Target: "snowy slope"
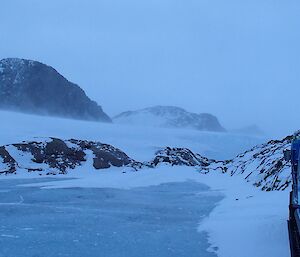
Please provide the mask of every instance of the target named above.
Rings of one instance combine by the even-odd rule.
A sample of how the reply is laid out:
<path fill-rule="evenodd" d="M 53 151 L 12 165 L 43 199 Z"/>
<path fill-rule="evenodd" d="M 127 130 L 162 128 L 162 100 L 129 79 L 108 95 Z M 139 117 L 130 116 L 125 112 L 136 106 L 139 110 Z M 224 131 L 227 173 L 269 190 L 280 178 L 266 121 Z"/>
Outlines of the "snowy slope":
<path fill-rule="evenodd" d="M 83 140 L 95 141 L 112 145 L 122 150 L 132 158 L 138 160 L 150 160 L 154 155 L 156 151 L 164 147 L 185 147 L 204 156 L 216 159 L 229 159 L 246 150 L 258 144 L 266 141 L 265 138 L 246 136 L 229 133 L 205 132 L 188 129 L 176 129 L 145 127 L 137 127 L 128 125 L 81 121 L 68 119 L 30 115 L 4 111 L 0 111 L 0 119 L 1 123 L 0 132 L 0 145 L 11 144 L 30 140 L 34 141 L 38 137 L 54 137 L 62 139 L 69 139 L 73 138 Z"/>
<path fill-rule="evenodd" d="M 284 190 L 288 188 L 291 183 L 291 168 L 290 163 L 284 160 L 283 151 L 291 147 L 292 136 L 289 136 L 281 140 L 272 140 L 264 144 L 258 145 L 249 150 L 248 150 L 232 159 L 224 161 L 220 161 L 209 159 L 191 151 L 186 148 L 166 148 L 157 152 L 155 158 L 149 163 L 155 166 L 162 164 L 189 166 L 194 166 L 202 173 L 224 173 L 233 176 L 238 176 L 257 187 L 258 187 L 265 191 L 276 190 Z"/>
<path fill-rule="evenodd" d="M 289 136 L 281 140 L 272 140 L 264 144 L 256 146 L 231 160 L 219 163 L 217 162 L 211 165 L 210 169 L 215 170 L 220 170 L 233 176 L 240 176 L 247 181 L 252 183 L 255 186 L 267 191 L 272 190 L 284 190 L 291 184 L 291 169 L 290 162 L 284 161 L 283 150 L 290 149 L 291 145 L 292 136 Z"/>
<path fill-rule="evenodd" d="M 156 106 L 134 111 L 130 111 L 124 112 L 114 117 L 113 121 L 120 124 L 126 124 L 142 126 L 158 127 L 179 128 L 187 128 L 199 130 L 204 131 L 211 131 L 224 132 L 225 130 L 221 125 L 216 117 L 210 114 L 203 113 L 199 114 L 188 112 L 182 108 L 171 106 Z"/>

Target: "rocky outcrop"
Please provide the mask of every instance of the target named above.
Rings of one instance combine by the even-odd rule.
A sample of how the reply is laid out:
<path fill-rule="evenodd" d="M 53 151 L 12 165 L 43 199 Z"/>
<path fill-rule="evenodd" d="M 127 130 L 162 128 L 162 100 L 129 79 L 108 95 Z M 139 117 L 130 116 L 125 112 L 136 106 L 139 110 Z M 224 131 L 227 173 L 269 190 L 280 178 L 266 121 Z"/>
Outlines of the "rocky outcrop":
<path fill-rule="evenodd" d="M 157 106 L 134 111 L 128 111 L 120 114 L 114 117 L 113 119 L 115 123 L 134 125 L 143 126 L 160 127 L 175 128 L 187 128 L 199 130 L 204 131 L 209 131 L 224 132 L 225 130 L 221 125 L 216 117 L 210 114 L 204 113 L 199 114 L 188 112 L 182 108 L 171 106 Z"/>
<path fill-rule="evenodd" d="M 285 190 L 291 183 L 292 178 L 291 175 L 291 163 L 284 160 L 283 150 L 290 149 L 291 145 L 292 136 L 288 136 L 282 140 L 272 140 L 265 144 L 256 146 L 231 160 L 223 162 L 221 166 L 219 163 L 210 166 L 212 170 L 219 170 L 229 174 L 232 176 L 242 176 L 246 181 L 250 182 L 257 187 L 259 187 L 263 190 L 267 191 L 274 190 Z"/>
<path fill-rule="evenodd" d="M 55 138 L 47 138 L 43 140 L 34 142 L 24 142 L 16 144 L 6 145 L 0 147 L 0 174 L 17 174 L 22 171 L 33 172 L 43 175 L 65 174 L 85 164 L 86 170 L 95 170 L 104 169 L 112 167 L 131 167 L 134 171 L 144 168 L 154 168 L 161 165 L 177 165 L 194 167 L 201 173 L 206 174 L 212 172 L 216 172 L 233 176 L 241 176 L 244 180 L 265 191 L 278 190 L 284 190 L 288 188 L 291 183 L 291 168 L 290 163 L 284 160 L 283 151 L 291 147 L 292 136 L 288 136 L 282 140 L 272 140 L 265 144 L 256 146 L 230 160 L 220 161 L 206 158 L 186 148 L 175 148 L 167 147 L 157 151 L 153 159 L 147 162 L 139 162 L 132 159 L 119 149 L 107 144 L 103 144 L 98 142 L 72 139 L 68 140 L 63 140 Z"/>
<path fill-rule="evenodd" d="M 17 168 L 17 164 L 13 157 L 10 154 L 5 148 L 5 146 L 1 146 L 0 149 L 0 168 L 0 174 L 3 173 L 13 173 L 15 172 Z"/>
<path fill-rule="evenodd" d="M 192 151 L 186 148 L 173 148 L 167 147 L 165 148 L 160 150 L 156 152 L 155 157 L 149 164 L 154 167 L 162 163 L 169 164 L 173 166 L 176 165 L 192 166 L 205 167 L 209 166 L 211 162 L 212 161 L 198 154 L 193 153 Z"/>
<path fill-rule="evenodd" d="M 223 161 L 219 161 L 208 159 L 185 148 L 166 148 L 157 152 L 155 158 L 150 163 L 155 166 L 162 164 L 194 166 L 202 173 L 217 172 L 223 173 L 232 176 L 240 176 L 248 182 L 265 191 L 278 190 L 283 190 L 289 187 L 291 183 L 291 163 L 284 160 L 283 151 L 291 147 L 292 136 L 288 136 L 282 140 L 272 140 L 265 144 L 256 146 L 230 160 Z"/>
<path fill-rule="evenodd" d="M 39 62 L 35 61 L 13 58 L 0 60 L 0 108 L 9 110 L 46 115 L 65 117 L 77 119 L 110 122 L 112 121 L 97 103 L 91 100 L 79 86 L 69 81 L 61 75 L 53 68 Z"/>
<path fill-rule="evenodd" d="M 2 167 L 0 173 L 4 174 L 17 173 L 21 171 L 36 172 L 47 175 L 54 174 L 65 174 L 70 170 L 72 170 L 88 161 L 91 161 L 93 167 L 86 167 L 89 169 L 105 169 L 113 166 L 118 167 L 126 166 L 133 167 L 137 167 L 141 168 L 143 166 L 129 157 L 122 151 L 110 145 L 97 142 L 71 139 L 72 140 L 63 140 L 55 138 L 47 138 L 42 141 L 34 142 L 24 142 L 0 147 L 0 167 Z"/>

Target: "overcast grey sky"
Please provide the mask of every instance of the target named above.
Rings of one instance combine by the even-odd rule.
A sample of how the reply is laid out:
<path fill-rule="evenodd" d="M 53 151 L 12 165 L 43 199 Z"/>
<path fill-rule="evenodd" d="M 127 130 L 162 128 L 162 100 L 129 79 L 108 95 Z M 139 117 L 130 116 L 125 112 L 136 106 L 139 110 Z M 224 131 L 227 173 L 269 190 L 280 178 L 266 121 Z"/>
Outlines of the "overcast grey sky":
<path fill-rule="evenodd" d="M 111 115 L 127 110 L 157 105 L 177 105 L 194 112 L 208 112 L 216 114 L 226 128 L 239 127 L 255 123 L 274 132 L 287 133 L 300 127 L 300 116 L 297 111 L 300 101 L 300 0 L 294 0 L 80 0 L 1 0 L 0 19 L 0 58 L 11 57 L 19 57 L 38 60 L 54 67 L 69 80 L 78 84 Z"/>

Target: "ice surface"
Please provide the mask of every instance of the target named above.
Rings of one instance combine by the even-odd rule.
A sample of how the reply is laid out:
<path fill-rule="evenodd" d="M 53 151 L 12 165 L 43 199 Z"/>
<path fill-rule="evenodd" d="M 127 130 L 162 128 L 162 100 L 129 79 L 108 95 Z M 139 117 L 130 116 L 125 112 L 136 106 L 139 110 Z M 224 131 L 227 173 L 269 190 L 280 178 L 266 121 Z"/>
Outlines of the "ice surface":
<path fill-rule="evenodd" d="M 52 180 L 50 179 L 29 179 L 25 180 L 1 180 L 0 203 L 0 257 L 30 256 L 55 257 L 60 256 L 81 257 L 85 256 L 126 257 L 170 256 L 199 257 L 212 257 L 216 255 L 207 251 L 208 246 L 207 234 L 203 232 L 197 232 L 197 226 L 200 220 L 207 216 L 222 198 L 221 194 L 209 190 L 207 186 L 195 182 L 167 183 L 156 186 L 144 187 L 137 187 L 129 190 L 106 188 L 75 188 L 43 190 L 37 187 L 19 187 L 15 185 Z"/>

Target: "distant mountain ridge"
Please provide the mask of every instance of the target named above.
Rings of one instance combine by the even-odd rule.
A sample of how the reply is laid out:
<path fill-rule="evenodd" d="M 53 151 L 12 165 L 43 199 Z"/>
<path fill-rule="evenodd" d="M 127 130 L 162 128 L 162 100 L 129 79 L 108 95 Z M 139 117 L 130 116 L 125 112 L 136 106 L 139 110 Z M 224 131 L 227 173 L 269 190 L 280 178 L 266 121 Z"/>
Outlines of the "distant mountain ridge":
<path fill-rule="evenodd" d="M 69 81 L 51 67 L 36 61 L 14 58 L 7 58 L 0 60 L 0 108 L 3 109 L 37 114 L 63 117 L 86 120 L 90 120 L 107 122 L 111 122 L 109 116 L 103 112 L 102 108 L 95 102 L 91 100 L 79 86 Z"/>
<path fill-rule="evenodd" d="M 207 113 L 203 113 L 199 114 L 193 113 L 187 111 L 182 108 L 173 106 L 156 106 L 134 111 L 130 111 L 124 112 L 112 118 L 115 123 L 157 127 L 180 128 L 188 128 L 195 129 L 203 131 L 207 131 L 224 132 L 226 131 L 221 125 L 216 117 L 212 115 Z"/>

